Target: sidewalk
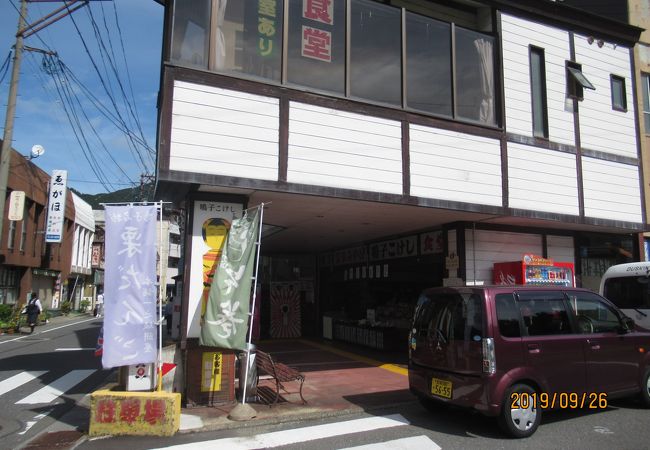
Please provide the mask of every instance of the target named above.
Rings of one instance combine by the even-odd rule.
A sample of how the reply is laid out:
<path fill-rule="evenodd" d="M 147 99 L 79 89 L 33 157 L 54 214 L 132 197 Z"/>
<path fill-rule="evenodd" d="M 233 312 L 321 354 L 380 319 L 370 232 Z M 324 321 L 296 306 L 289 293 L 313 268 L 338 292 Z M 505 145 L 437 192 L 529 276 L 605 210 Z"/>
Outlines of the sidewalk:
<path fill-rule="evenodd" d="M 255 418 L 244 421 L 234 421 L 227 417 L 237 403 L 210 407 L 182 408 L 179 433 L 210 431 L 241 428 L 338 416 L 384 408 L 414 401 L 415 397 L 409 392 L 406 365 L 406 351 L 400 354 L 377 351 L 367 348 L 322 340 L 297 339 L 264 341 L 258 344 L 259 349 L 268 353 L 276 360 L 299 370 L 305 377 L 303 396 L 308 403 L 302 404 L 299 394 L 299 382 L 284 383 L 289 393 L 282 392 L 279 402 L 271 407 L 261 403 L 248 403 L 256 412 Z M 87 439 L 87 430 L 89 422 L 89 395 L 66 415 L 22 448 L 32 450 L 50 449 L 56 443 L 56 449 L 73 449 Z M 269 380 L 260 382 L 259 388 L 273 386 Z M 107 382 L 116 381 L 114 372 Z"/>
<path fill-rule="evenodd" d="M 243 422 L 228 420 L 228 415 L 235 405 L 211 407 L 184 408 L 181 413 L 181 432 L 227 429 L 340 415 L 370 410 L 412 401 L 416 398 L 409 392 L 406 365 L 406 351 L 403 355 L 373 351 L 369 349 L 320 340 L 292 340 L 266 341 L 258 345 L 259 349 L 271 354 L 273 358 L 300 371 L 305 377 L 303 396 L 307 402 L 303 406 L 298 392 L 300 384 L 296 382 L 285 383 L 289 393 L 283 393 L 277 404 L 272 407 L 258 402 L 250 404 L 257 413 L 253 419 Z M 259 388 L 273 386 L 270 380 L 260 382 Z"/>

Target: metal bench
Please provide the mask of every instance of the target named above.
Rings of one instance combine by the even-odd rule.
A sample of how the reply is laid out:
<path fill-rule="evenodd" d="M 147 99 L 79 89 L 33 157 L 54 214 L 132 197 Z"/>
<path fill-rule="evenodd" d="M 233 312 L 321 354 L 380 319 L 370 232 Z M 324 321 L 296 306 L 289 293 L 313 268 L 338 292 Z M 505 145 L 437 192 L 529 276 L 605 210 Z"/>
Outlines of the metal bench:
<path fill-rule="evenodd" d="M 302 390 L 305 376 L 295 369 L 284 364 L 276 361 L 272 358 L 270 354 L 257 350 L 255 358 L 256 364 L 258 371 L 258 384 L 259 386 L 259 374 L 265 374 L 271 377 L 275 382 L 275 394 L 273 399 L 262 395 L 258 387 L 258 394 L 260 399 L 271 406 L 277 403 L 280 396 L 280 389 L 289 393 L 283 384 L 284 382 L 300 381 L 300 385 L 299 394 L 303 404 L 307 403 L 302 394 Z"/>

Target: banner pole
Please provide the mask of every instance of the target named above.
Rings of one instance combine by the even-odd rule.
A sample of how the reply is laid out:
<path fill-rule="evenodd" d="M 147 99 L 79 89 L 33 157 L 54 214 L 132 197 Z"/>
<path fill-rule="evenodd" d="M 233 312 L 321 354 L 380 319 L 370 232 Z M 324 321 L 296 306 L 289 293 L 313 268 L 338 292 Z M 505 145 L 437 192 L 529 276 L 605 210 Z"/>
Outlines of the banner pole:
<path fill-rule="evenodd" d="M 162 300 L 162 295 L 163 283 L 167 281 L 162 279 L 162 268 L 163 260 L 162 262 L 163 254 L 162 250 L 163 234 L 163 229 L 162 225 L 163 219 L 163 203 L 158 201 L 157 205 L 159 225 L 158 252 L 159 257 L 158 260 L 158 317 L 158 349 L 156 369 L 157 369 L 157 390 L 158 392 L 162 391 L 162 307 L 163 309 Z"/>
<path fill-rule="evenodd" d="M 255 274 L 253 278 L 254 284 L 252 298 L 252 304 L 249 330 L 246 351 L 246 363 L 244 385 L 242 395 L 242 404 L 246 404 L 246 394 L 249 368 L 250 350 L 252 339 L 252 334 L 254 322 L 257 285 L 261 244 L 262 229 L 264 209 L 265 203 L 260 203 L 260 213 L 257 246 L 256 259 Z"/>

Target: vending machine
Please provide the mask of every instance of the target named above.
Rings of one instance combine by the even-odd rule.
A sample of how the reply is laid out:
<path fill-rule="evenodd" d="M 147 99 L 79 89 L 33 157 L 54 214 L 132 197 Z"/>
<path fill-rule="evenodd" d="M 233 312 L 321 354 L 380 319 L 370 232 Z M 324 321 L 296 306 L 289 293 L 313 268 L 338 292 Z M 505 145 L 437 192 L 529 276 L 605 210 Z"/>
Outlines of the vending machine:
<path fill-rule="evenodd" d="M 493 283 L 499 285 L 533 285 L 542 286 L 546 285 L 557 286 L 575 286 L 575 279 L 574 264 L 569 262 L 555 262 L 551 259 L 529 254 L 525 254 L 521 261 L 495 263 L 493 270 Z"/>

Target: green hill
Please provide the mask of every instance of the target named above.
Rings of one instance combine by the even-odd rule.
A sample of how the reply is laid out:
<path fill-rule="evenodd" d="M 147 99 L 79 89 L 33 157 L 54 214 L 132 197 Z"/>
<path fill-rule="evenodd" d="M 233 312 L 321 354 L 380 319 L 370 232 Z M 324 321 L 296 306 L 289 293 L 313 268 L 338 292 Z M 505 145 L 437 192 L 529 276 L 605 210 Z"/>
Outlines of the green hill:
<path fill-rule="evenodd" d="M 138 186 L 107 193 L 91 194 L 84 194 L 72 189 L 71 190 L 85 201 L 91 205 L 93 209 L 103 209 L 101 203 L 112 203 L 133 202 L 153 200 L 154 196 L 154 183 L 143 184 L 143 187 Z"/>

